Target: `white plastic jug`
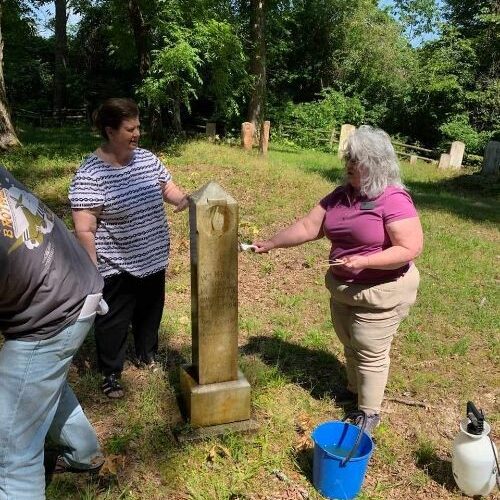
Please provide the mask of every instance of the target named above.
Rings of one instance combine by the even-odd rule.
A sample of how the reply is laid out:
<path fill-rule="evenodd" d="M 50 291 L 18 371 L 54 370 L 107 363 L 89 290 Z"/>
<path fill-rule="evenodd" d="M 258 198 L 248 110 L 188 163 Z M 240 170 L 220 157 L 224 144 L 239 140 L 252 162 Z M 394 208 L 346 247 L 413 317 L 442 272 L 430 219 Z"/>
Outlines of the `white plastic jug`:
<path fill-rule="evenodd" d="M 460 424 L 460 431 L 453 442 L 452 461 L 452 468 L 455 481 L 462 492 L 467 496 L 488 495 L 494 488 L 498 471 L 496 466 L 498 454 L 496 447 L 490 440 L 489 435 L 491 429 L 489 424 L 484 421 L 484 414 L 478 412 L 472 404 L 473 412 L 469 412 L 470 407 L 468 402 L 468 417 L 462 420 Z M 474 409 L 476 416 L 480 415 L 479 419 L 474 418 Z"/>

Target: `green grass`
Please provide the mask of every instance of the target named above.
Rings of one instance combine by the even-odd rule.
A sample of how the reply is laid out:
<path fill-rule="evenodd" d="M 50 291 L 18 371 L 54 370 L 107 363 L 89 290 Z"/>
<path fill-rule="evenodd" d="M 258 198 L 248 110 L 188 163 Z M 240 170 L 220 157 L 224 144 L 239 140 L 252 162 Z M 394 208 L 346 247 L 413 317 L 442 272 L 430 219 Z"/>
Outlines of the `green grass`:
<path fill-rule="evenodd" d="M 174 214 L 168 209 L 173 234 L 165 310 L 160 333 L 160 354 L 163 370 L 159 373 L 141 372 L 130 366 L 123 374 L 128 397 L 119 402 L 106 401 L 100 393 L 92 337 L 88 338 L 77 357 L 69 378 L 109 457 L 108 472 L 95 481 L 78 476 L 56 477 L 47 488 L 48 499 L 227 499 L 302 498 L 301 489 L 312 499 L 320 498 L 311 485 L 311 452 L 303 438 L 320 422 L 341 417 L 344 410 L 333 403 L 333 390 L 344 385 L 343 350 L 332 329 L 322 263 L 329 253 L 326 240 L 261 256 L 245 252 L 239 255 L 239 315 L 240 365 L 252 386 L 252 412 L 261 429 L 252 436 L 229 435 L 194 445 L 180 446 L 172 435 L 175 428 L 183 425 L 176 398 L 179 387 L 178 365 L 191 361 L 189 243 L 187 214 Z M 450 474 L 451 437 L 455 435 L 468 398 L 484 409 L 495 430 L 500 418 L 495 402 L 495 389 L 500 386 L 499 365 L 498 223 L 499 219 L 498 183 L 486 182 L 470 172 L 440 171 L 430 164 L 404 165 L 404 177 L 419 210 L 425 234 L 425 249 L 417 264 L 421 273 L 420 296 L 394 342 L 383 424 L 376 430 L 377 445 L 360 499 L 462 498 Z M 342 165 L 332 154 L 272 147 L 266 159 L 232 146 L 193 142 L 157 152 L 173 173 L 175 181 L 189 192 L 214 179 L 239 202 L 239 237 L 242 242 L 265 237 L 306 212 L 343 179 Z M 20 134 L 25 148 L 3 155 L 1 161 L 70 224 L 67 187 L 81 159 L 95 148 L 100 139 L 83 128 L 27 130 Z M 398 403 L 390 398 L 425 402 L 430 409 Z M 283 473 L 289 481 L 280 480 L 275 471 Z"/>

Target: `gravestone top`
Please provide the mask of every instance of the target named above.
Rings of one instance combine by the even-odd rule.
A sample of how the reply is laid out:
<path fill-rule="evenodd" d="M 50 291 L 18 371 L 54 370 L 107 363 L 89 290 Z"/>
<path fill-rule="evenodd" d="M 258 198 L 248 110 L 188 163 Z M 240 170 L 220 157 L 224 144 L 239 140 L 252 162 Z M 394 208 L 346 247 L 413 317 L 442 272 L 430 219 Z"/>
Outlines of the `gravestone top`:
<path fill-rule="evenodd" d="M 216 205 L 219 200 L 223 204 L 237 204 L 236 200 L 230 195 L 217 183 L 213 181 L 210 181 L 199 189 L 191 194 L 190 198 L 195 205 L 205 204 L 210 205 Z"/>

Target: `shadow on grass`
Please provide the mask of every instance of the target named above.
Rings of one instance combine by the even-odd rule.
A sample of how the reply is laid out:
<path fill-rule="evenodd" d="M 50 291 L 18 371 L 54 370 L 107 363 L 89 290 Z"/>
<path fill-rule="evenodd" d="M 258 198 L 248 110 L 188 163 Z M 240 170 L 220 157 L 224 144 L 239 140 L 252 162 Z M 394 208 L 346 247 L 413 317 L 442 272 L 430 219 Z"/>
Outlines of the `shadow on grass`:
<path fill-rule="evenodd" d="M 334 398 L 346 387 L 346 378 L 344 366 L 333 354 L 325 351 L 312 349 L 275 338 L 260 336 L 251 338 L 247 344 L 241 349 L 243 355 L 257 355 L 265 364 L 275 367 L 294 383 L 308 391 L 315 399 Z"/>
<path fill-rule="evenodd" d="M 313 464 L 314 448 L 310 447 L 308 448 L 304 448 L 297 452 L 295 456 L 296 463 L 300 471 L 308 481 L 312 484 L 313 482 Z"/>
<path fill-rule="evenodd" d="M 334 187 L 342 184 L 345 176 L 345 171 L 343 166 L 333 166 L 329 169 L 319 166 L 308 166 L 302 165 L 301 167 L 304 172 L 311 173 L 315 173 L 321 176 L 333 185 L 332 189 L 333 191 Z"/>
<path fill-rule="evenodd" d="M 452 470 L 452 465 L 450 461 L 439 457 L 434 450 L 427 453 L 416 452 L 416 466 L 419 468 L 434 481 L 442 486 L 447 490 L 451 492 L 457 491 L 457 486 L 455 482 Z"/>
<path fill-rule="evenodd" d="M 292 146 L 288 147 L 285 145 L 279 144 L 281 145 L 274 145 L 276 146 L 269 145 L 269 151 L 276 152 L 291 154 L 297 154 L 301 153 L 301 149 L 293 147 Z"/>
<path fill-rule="evenodd" d="M 481 222 L 500 222 L 500 204 L 499 200 L 500 188 L 500 182 L 492 178 L 484 177 L 477 174 L 465 174 L 460 176 L 435 182 L 406 182 L 417 207 L 447 212 L 457 215 L 463 219 Z"/>

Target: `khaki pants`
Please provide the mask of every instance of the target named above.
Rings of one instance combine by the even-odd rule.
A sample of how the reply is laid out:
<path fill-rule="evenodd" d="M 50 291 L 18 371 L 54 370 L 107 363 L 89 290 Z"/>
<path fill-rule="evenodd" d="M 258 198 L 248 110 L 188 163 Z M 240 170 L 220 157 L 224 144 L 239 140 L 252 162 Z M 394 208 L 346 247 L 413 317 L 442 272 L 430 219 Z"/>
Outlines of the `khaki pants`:
<path fill-rule="evenodd" d="M 344 347 L 348 385 L 348 389 L 358 394 L 358 408 L 365 411 L 368 415 L 380 412 L 389 370 L 390 361 L 389 354 L 392 341 L 401 321 L 408 315 L 410 307 L 415 302 L 420 279 L 419 272 L 412 264 L 407 273 L 396 281 L 375 285 L 352 284 L 338 280 L 328 271 L 325 277 L 325 283 L 331 294 L 330 305 L 333 325 L 337 335 Z"/>

